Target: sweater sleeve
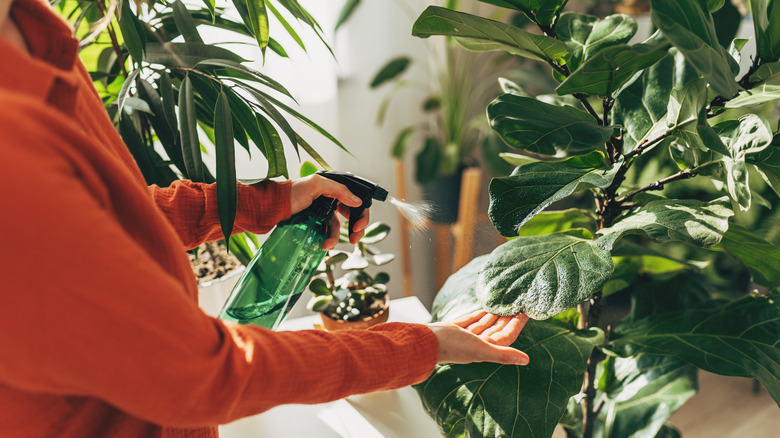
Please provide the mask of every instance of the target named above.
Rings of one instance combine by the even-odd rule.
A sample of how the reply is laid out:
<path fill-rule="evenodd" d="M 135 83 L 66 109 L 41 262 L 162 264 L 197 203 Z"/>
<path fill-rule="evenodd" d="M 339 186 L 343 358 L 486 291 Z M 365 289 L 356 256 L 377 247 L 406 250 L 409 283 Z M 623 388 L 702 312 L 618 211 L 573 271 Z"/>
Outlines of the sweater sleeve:
<path fill-rule="evenodd" d="M 204 242 L 221 239 L 223 235 L 219 222 L 215 184 L 204 184 L 183 180 L 173 182 L 170 187 L 162 188 L 156 185 L 150 186 L 149 190 L 155 203 L 171 223 L 185 246 L 191 249 Z M 237 184 L 237 211 L 232 234 L 247 231 L 258 234 L 266 233 L 279 222 L 290 217 L 290 181 L 279 182 L 267 180 L 253 185 Z"/>
<path fill-rule="evenodd" d="M 16 106 L 0 107 L 0 174 L 13 183 L 0 186 L 3 202 L 0 225 L 4 238 L 0 259 L 2 279 L 0 314 L 0 383 L 23 391 L 98 398 L 132 415 L 157 424 L 190 427 L 224 423 L 286 403 L 318 403 L 352 394 L 396 388 L 422 381 L 432 371 L 436 360 L 437 341 L 432 331 L 423 325 L 391 323 L 367 332 L 328 333 L 311 331 L 277 333 L 256 327 L 229 324 L 206 316 L 191 299 L 184 283 L 150 257 L 150 246 L 139 245 L 138 236 L 119 225 L 117 208 L 127 209 L 127 203 L 110 204 L 98 174 L 92 175 L 73 145 L 94 141 L 49 112 Z M 145 193 L 140 186 L 137 198 L 143 200 Z"/>

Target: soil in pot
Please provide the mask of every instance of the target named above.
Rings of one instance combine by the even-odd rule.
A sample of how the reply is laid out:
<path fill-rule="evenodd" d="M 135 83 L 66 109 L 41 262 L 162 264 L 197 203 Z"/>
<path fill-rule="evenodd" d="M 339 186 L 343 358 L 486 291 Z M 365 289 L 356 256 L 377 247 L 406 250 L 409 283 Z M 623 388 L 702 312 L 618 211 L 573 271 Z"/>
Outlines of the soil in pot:
<path fill-rule="evenodd" d="M 322 324 L 324 329 L 329 331 L 346 330 L 363 330 L 382 323 L 387 322 L 389 315 L 389 300 L 386 294 L 384 297 L 377 299 L 368 306 L 374 313 L 356 320 L 344 320 L 342 316 L 336 315 L 331 316 L 323 312 L 320 313 Z"/>

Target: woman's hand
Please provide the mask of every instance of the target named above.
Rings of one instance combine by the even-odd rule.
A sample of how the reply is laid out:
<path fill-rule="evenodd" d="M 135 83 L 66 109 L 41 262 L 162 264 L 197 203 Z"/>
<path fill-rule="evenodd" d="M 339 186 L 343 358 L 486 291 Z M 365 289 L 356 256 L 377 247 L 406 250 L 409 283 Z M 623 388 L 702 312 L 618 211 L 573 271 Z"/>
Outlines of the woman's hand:
<path fill-rule="evenodd" d="M 461 327 L 491 343 L 503 346 L 509 346 L 516 340 L 529 318 L 527 315 L 521 313 L 514 316 L 500 316 L 483 311 L 478 311 L 452 322 L 457 326 Z"/>
<path fill-rule="evenodd" d="M 503 364 L 528 365 L 529 357 L 523 352 L 508 346 L 516 340 L 528 319 L 527 315 L 521 314 L 513 316 L 499 316 L 482 311 L 478 311 L 450 323 L 438 323 L 429 325 L 436 335 L 439 342 L 438 363 L 449 363 L 494 362 Z"/>
<path fill-rule="evenodd" d="M 359 207 L 362 203 L 361 199 L 350 192 L 346 186 L 328 178 L 313 173 L 313 175 L 292 181 L 291 190 L 291 213 L 295 214 L 310 206 L 312 202 L 320 196 L 324 196 L 339 200 L 338 211 L 344 218 L 349 218 L 350 207 Z M 363 237 L 364 231 L 369 222 L 369 210 L 365 209 L 359 220 L 353 226 L 353 233 L 349 236 L 350 244 L 356 244 Z M 340 225 L 339 220 L 335 214 L 330 224 L 330 236 L 323 242 L 323 249 L 328 250 L 334 248 L 339 241 Z"/>
<path fill-rule="evenodd" d="M 465 364 L 475 362 L 492 362 L 509 365 L 527 365 L 529 361 L 528 354 L 508 346 L 497 345 L 465 329 L 450 323 L 436 323 L 427 325 L 436 335 L 438 342 L 438 356 L 437 363 Z"/>

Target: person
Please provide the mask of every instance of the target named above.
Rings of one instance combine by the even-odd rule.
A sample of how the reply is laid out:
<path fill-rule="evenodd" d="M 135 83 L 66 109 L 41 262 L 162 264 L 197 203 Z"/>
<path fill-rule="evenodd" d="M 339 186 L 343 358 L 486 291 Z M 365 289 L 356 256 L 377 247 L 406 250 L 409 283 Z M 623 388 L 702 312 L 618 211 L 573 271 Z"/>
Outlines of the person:
<path fill-rule="evenodd" d="M 184 250 L 221 237 L 213 186 L 180 180 L 169 187 L 148 186 L 113 126 L 78 55 L 78 45 L 66 23 L 42 0 L 0 0 L 0 175 L 6 178 L 0 189 L 3 210 L 0 223 L 4 238 L 0 261 L 3 283 L 0 291 L 0 437 L 215 437 L 218 425 L 286 403 L 321 403 L 354 394 L 397 388 L 420 382 L 430 375 L 436 363 L 464 363 L 483 361 L 522 365 L 528 363 L 527 355 L 511 347 L 527 317 L 499 317 L 480 312 L 453 323 L 423 324 L 387 323 L 367 331 L 325 332 L 320 331 L 274 332 L 259 327 L 230 324 L 208 316 L 197 307 L 197 285 Z M 264 233 L 323 194 L 338 199 L 346 210 L 359 204 L 345 187 L 319 175 L 293 181 L 271 181 L 238 187 L 238 207 L 234 232 Z M 367 213 L 356 223 L 353 243 L 361 236 L 368 222 Z M 334 235 L 324 245 L 335 245 Z"/>

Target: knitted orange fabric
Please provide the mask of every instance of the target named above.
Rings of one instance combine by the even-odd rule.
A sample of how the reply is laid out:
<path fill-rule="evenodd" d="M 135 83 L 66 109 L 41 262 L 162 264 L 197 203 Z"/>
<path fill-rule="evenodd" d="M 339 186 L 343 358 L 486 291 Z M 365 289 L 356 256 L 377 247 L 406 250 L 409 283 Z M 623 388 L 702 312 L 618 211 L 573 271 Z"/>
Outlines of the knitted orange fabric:
<path fill-rule="evenodd" d="M 0 229 L 3 233 L 0 271 L 0 437 L 215 437 L 216 425 L 258 413 L 280 404 L 325 402 L 352 394 L 403 387 L 421 381 L 432 371 L 438 353 L 434 333 L 422 325 L 390 323 L 366 332 L 327 333 L 312 331 L 274 333 L 257 327 L 233 325 L 206 316 L 197 306 L 197 286 L 184 250 L 220 236 L 213 186 L 179 181 L 169 188 L 147 187 L 141 174 L 110 121 L 77 54 L 78 46 L 66 24 L 41 0 L 17 0 L 10 13 L 25 35 L 32 57 L 0 38 L 0 176 Z M 252 186 L 240 185 L 236 231 L 265 232 L 290 215 L 290 183 L 268 182 Z"/>

